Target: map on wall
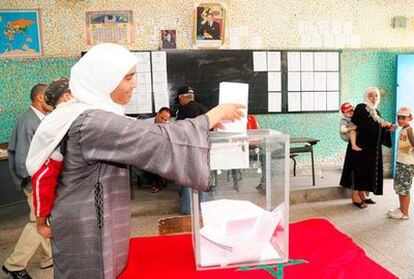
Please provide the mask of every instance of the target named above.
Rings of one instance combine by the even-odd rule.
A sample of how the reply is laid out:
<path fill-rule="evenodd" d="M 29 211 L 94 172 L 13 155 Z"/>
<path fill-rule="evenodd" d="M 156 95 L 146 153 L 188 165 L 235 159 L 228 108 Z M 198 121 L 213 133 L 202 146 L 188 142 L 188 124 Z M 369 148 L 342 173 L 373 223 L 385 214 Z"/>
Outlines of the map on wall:
<path fill-rule="evenodd" d="M 30 56 L 40 56 L 41 54 L 40 23 L 39 18 L 39 10 L 0 10 L 0 58 Z"/>

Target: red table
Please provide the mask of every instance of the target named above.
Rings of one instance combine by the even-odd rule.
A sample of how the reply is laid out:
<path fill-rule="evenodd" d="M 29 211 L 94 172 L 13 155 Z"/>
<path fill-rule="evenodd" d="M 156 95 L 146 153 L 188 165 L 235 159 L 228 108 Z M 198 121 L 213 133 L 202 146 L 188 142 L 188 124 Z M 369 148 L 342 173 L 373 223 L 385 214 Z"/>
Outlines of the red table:
<path fill-rule="evenodd" d="M 266 266 L 200 271 L 196 270 L 191 238 L 190 234 L 136 238 L 131 238 L 128 263 L 126 268 L 119 278 L 149 278 L 153 279 L 166 278 L 207 278 L 211 279 L 222 278 L 228 279 L 233 278 L 313 278 L 317 279 L 326 278 L 338 279 L 347 278 L 368 278 L 372 279 L 379 278 L 384 279 L 397 277 L 367 257 L 364 251 L 353 242 L 351 238 L 339 231 L 329 222 L 323 219 L 311 219 L 295 223 L 290 225 L 290 246 L 289 251 L 290 263 Z"/>

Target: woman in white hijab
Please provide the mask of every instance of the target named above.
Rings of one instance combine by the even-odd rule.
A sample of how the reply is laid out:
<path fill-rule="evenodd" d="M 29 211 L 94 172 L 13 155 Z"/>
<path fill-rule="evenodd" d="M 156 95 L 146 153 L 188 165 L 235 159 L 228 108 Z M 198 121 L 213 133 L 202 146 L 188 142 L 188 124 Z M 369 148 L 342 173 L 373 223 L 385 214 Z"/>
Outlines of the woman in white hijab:
<path fill-rule="evenodd" d="M 56 199 L 51 213 L 50 220 L 53 235 L 52 242 L 55 278 L 116 278 L 124 269 L 127 261 L 130 230 L 129 175 L 126 165 L 135 165 L 139 168 L 200 190 L 207 190 L 209 186 L 209 129 L 216 125 L 222 120 L 235 120 L 241 117 L 240 105 L 228 104 L 218 106 L 198 118 L 162 125 L 151 124 L 123 116 L 123 106 L 129 102 L 136 83 L 135 71 L 137 58 L 125 48 L 114 44 L 102 44 L 92 48 L 71 68 L 70 87 L 74 99 L 60 105 L 42 122 L 35 135 L 31 146 L 26 164 L 31 174 L 37 171 L 59 144 L 63 145 L 64 162 L 62 171 L 56 191 Z"/>
<path fill-rule="evenodd" d="M 383 172 L 382 149 L 382 144 L 391 148 L 391 138 L 390 133 L 393 128 L 392 124 L 387 122 L 382 119 L 377 107 L 380 101 L 380 94 L 378 88 L 370 87 L 365 91 L 364 98 L 364 103 L 358 104 L 355 109 L 353 114 L 352 121 L 357 127 L 357 138 L 356 143 L 363 150 L 359 151 L 352 150 L 351 145 L 348 143 L 340 185 L 351 189 L 358 192 L 358 196 L 352 198 L 353 204 L 359 208 L 364 208 L 369 204 L 375 204 L 375 201 L 365 196 L 365 192 L 372 192 L 376 195 L 383 195 Z"/>

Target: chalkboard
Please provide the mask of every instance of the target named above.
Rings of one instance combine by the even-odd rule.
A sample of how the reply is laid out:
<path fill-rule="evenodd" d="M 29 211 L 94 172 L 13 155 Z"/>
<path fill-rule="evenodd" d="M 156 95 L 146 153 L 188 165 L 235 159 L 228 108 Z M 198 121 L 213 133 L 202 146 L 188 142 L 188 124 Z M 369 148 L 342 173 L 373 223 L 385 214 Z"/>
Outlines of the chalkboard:
<path fill-rule="evenodd" d="M 196 100 L 210 109 L 218 104 L 220 82 L 237 82 L 249 84 L 248 114 L 338 112 L 340 97 L 340 51 L 332 50 L 327 51 L 297 50 L 266 50 L 167 50 L 163 59 L 165 59 L 167 81 L 164 89 L 158 92 L 151 92 L 151 86 L 154 90 L 154 72 L 160 72 L 150 67 L 152 56 L 147 56 L 148 71 L 152 77 L 152 82 L 146 95 L 150 94 L 152 101 L 152 111 L 145 108 L 145 112 L 128 112 L 133 115 L 154 113 L 156 107 L 154 94 L 169 95 L 169 107 L 175 112 L 177 108 L 176 98 L 178 87 L 189 86 L 195 88 Z M 270 68 L 269 64 L 265 65 L 265 70 L 254 71 L 254 53 L 265 53 L 269 62 L 269 54 L 280 53 L 280 66 Z M 273 78 L 275 73 L 279 73 L 280 83 L 280 89 L 274 89 L 274 78 L 270 80 L 270 73 Z M 130 106 L 134 111 L 138 107 L 142 107 L 130 101 Z M 268 84 L 272 85 L 272 92 L 268 91 Z M 146 53 L 155 52 L 149 51 L 132 51 Z M 137 100 L 141 99 L 137 94 Z M 271 103 L 269 107 L 269 99 L 271 99 Z"/>
<path fill-rule="evenodd" d="M 231 82 L 249 83 L 249 101 L 248 108 L 250 114 L 263 114 L 268 113 L 268 95 L 267 72 L 253 72 L 253 55 L 251 50 L 207 50 L 199 51 L 188 50 L 186 51 L 167 51 L 167 63 L 168 85 L 172 100 L 171 105 L 175 105 L 173 101 L 179 87 L 189 85 L 195 89 L 196 96 L 196 100 L 210 109 L 218 104 L 219 92 L 219 83 L 224 81 Z"/>

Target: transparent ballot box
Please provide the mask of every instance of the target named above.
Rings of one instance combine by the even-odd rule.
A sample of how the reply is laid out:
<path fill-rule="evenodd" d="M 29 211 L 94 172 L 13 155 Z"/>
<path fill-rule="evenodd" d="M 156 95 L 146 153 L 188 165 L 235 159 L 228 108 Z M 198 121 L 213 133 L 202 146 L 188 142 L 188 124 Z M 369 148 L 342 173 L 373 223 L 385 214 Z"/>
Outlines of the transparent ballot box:
<path fill-rule="evenodd" d="M 246 134 L 233 134 L 218 132 L 211 132 L 211 145 L 210 160 L 212 181 L 209 192 L 198 192 L 192 189 L 191 202 L 193 241 L 197 270 L 210 269 L 280 263 L 288 261 L 289 187 L 289 136 L 273 130 L 248 130 Z"/>

